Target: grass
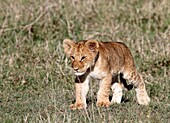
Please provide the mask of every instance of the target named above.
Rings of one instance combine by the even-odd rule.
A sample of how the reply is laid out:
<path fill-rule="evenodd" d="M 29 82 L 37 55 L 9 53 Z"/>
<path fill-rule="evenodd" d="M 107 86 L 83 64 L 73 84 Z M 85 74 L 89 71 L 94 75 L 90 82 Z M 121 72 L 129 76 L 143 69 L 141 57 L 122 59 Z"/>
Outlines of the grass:
<path fill-rule="evenodd" d="M 170 2 L 167 0 L 146 0 L 142 1 L 138 0 L 109 0 L 105 1 L 101 0 L 96 1 L 90 0 L 80 2 L 76 0 L 72 1 L 66 0 L 61 1 L 49 0 L 45 1 L 39 0 L 34 1 L 28 0 L 1 0 L 0 9 L 0 97 L 0 121 L 3 123 L 25 122 L 23 123 L 32 122 L 52 123 L 71 122 L 96 123 L 100 122 L 117 123 L 121 122 L 126 123 L 133 122 L 165 123 L 170 122 L 170 45 Z M 77 41 L 83 39 L 93 38 L 100 41 L 121 41 L 128 45 L 131 50 L 136 62 L 136 66 L 143 76 L 146 83 L 148 93 L 151 98 L 151 102 L 149 106 L 139 106 L 136 102 L 134 90 L 128 92 L 124 92 L 124 98 L 126 101 L 119 105 L 116 104 L 108 108 L 97 108 L 95 104 L 96 102 L 96 95 L 98 88 L 98 84 L 95 80 L 91 84 L 89 93 L 87 97 L 89 101 L 87 111 L 73 111 L 69 109 L 69 105 L 75 101 L 74 84 L 74 76 L 71 70 L 69 61 L 63 53 L 62 42 L 64 38 L 71 38 Z"/>

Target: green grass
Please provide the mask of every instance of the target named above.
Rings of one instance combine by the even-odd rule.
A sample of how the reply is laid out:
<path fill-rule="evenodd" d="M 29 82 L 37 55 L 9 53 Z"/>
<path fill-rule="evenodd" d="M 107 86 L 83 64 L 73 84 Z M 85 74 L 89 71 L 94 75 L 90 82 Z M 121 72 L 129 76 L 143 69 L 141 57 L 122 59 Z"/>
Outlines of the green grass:
<path fill-rule="evenodd" d="M 150 123 L 166 123 L 170 122 L 170 37 L 170 2 L 167 0 L 159 1 L 161 0 L 116 0 L 114 1 L 110 0 L 106 1 L 100 0 L 97 1 L 89 0 L 83 2 L 75 1 L 70 2 L 69 0 L 57 1 L 53 0 L 47 1 L 38 0 L 34 1 L 28 0 L 0 0 L 0 77 L 0 122 L 5 123 L 47 122 L 57 123 L 66 122 L 75 123 L 73 122 L 98 123 L 131 123 L 139 122 Z M 116 104 L 108 108 L 96 108 L 96 95 L 98 88 L 98 81 L 93 81 L 90 85 L 90 90 L 87 97 L 89 101 L 87 111 L 73 111 L 69 109 L 69 105 L 75 101 L 74 79 L 75 77 L 70 68 L 70 63 L 63 52 L 62 44 L 63 38 L 71 38 L 77 41 L 83 39 L 93 38 L 99 41 L 121 41 L 128 45 L 131 50 L 136 62 L 136 66 L 143 76 L 146 83 L 148 93 L 151 98 L 151 102 L 149 106 L 139 106 L 136 102 L 134 90 L 128 92 L 124 92 L 124 98 L 126 101 L 119 105 Z"/>

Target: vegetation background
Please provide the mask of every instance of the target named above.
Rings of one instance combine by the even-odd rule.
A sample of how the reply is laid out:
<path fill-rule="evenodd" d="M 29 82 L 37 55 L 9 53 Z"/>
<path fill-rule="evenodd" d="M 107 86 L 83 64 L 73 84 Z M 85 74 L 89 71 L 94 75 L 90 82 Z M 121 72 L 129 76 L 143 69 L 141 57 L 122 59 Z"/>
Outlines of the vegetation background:
<path fill-rule="evenodd" d="M 29 122 L 52 123 L 75 123 L 133 123 L 137 122 L 142 123 L 166 123 L 170 122 L 170 0 L 81 0 L 0 0 L 0 122 L 5 123 L 25 123 Z M 119 105 L 116 104 L 108 108 L 97 108 L 95 104 L 96 102 L 96 93 L 98 89 L 98 82 L 93 80 L 90 85 L 90 90 L 88 96 L 88 105 L 87 110 L 73 111 L 69 109 L 69 105 L 75 101 L 74 79 L 74 75 L 71 70 L 69 61 L 63 53 L 62 42 L 64 38 L 69 38 L 77 40 L 93 38 L 99 41 L 118 41 L 123 42 L 129 46 L 135 59 L 136 66 L 143 76 L 146 83 L 148 93 L 151 98 L 151 102 L 149 106 L 139 106 L 136 102 L 134 90 L 124 92 L 124 101 Z"/>

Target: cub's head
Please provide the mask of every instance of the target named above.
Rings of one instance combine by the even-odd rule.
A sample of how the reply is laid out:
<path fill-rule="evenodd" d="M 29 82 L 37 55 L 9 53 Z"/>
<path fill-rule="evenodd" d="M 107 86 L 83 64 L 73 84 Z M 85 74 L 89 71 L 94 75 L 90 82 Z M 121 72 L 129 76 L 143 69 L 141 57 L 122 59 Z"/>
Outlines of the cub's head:
<path fill-rule="evenodd" d="M 64 51 L 71 60 L 72 67 L 76 75 L 78 76 L 82 75 L 95 63 L 96 57 L 98 53 L 99 48 L 99 44 L 98 42 L 94 40 L 90 40 L 82 41 L 78 43 L 75 42 L 69 39 L 64 39 L 63 43 Z"/>

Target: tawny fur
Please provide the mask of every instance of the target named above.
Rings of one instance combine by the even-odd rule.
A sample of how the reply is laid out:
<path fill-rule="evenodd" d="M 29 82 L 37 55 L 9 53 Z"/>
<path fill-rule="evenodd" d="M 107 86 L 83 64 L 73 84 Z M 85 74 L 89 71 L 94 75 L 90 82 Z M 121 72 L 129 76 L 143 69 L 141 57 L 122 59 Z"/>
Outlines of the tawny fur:
<path fill-rule="evenodd" d="M 144 82 L 141 75 L 138 73 L 135 67 L 133 58 L 130 51 L 126 45 L 122 43 L 118 42 L 98 42 L 95 40 L 87 40 L 81 41 L 77 43 L 69 39 L 65 39 L 63 42 L 64 51 L 71 60 L 72 62 L 72 67 L 75 73 L 76 77 L 75 83 L 76 93 L 76 102 L 69 107 L 72 109 L 81 109 L 86 108 L 87 104 L 86 103 L 86 96 L 88 92 L 89 88 L 89 80 L 91 77 L 96 79 L 100 81 L 99 88 L 99 90 L 97 94 L 97 106 L 107 107 L 112 103 L 110 102 L 120 103 L 122 94 L 122 84 L 120 83 L 121 84 L 116 83 L 118 74 L 122 74 L 122 82 L 125 78 L 126 79 L 131 82 L 132 82 L 135 87 L 137 99 L 137 102 L 142 105 L 148 105 L 150 101 L 150 99 L 146 91 Z M 113 94 L 113 98 L 111 102 L 109 100 L 109 93 L 111 88 L 112 88 Z"/>

